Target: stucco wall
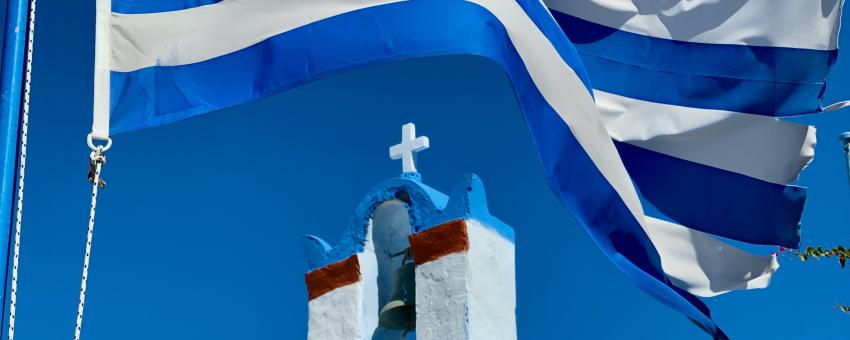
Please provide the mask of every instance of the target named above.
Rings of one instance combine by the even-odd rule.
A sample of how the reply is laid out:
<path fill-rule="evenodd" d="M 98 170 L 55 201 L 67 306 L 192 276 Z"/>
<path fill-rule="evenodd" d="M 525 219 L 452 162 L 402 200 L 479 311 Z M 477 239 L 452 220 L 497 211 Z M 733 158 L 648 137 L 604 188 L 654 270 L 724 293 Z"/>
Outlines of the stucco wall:
<path fill-rule="evenodd" d="M 466 219 L 459 223 L 451 222 L 425 231 L 413 242 L 414 252 L 429 262 L 418 264 L 416 269 L 417 327 L 417 340 L 516 340 L 515 254 L 514 244 L 492 228 L 474 219 Z M 456 247 L 458 240 L 467 243 L 466 247 Z M 449 252 L 433 258 L 442 251 Z"/>
<path fill-rule="evenodd" d="M 357 282 L 331 291 L 311 300 L 309 303 L 308 340 L 350 340 L 362 338 L 360 319 L 362 300 L 362 282 Z"/>
<path fill-rule="evenodd" d="M 467 220 L 470 248 L 467 255 L 469 269 L 467 285 L 469 290 L 468 307 L 469 339 L 478 340 L 508 340 L 517 338 L 515 311 L 516 307 L 515 264 L 515 246 L 495 231 L 476 220 Z"/>
<path fill-rule="evenodd" d="M 416 332 L 417 340 L 462 340 L 467 339 L 466 321 L 467 301 L 467 255 L 463 253 L 455 253 L 427 263 L 417 266 L 415 278 L 416 282 Z"/>

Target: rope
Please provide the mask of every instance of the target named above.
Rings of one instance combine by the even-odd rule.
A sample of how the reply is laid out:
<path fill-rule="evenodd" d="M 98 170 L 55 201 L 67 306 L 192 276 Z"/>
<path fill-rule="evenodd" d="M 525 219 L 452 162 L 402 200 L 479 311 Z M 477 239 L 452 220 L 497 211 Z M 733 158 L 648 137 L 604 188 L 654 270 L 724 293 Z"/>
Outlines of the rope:
<path fill-rule="evenodd" d="M 21 236 L 22 216 L 24 197 L 25 169 L 26 165 L 29 107 L 31 83 L 31 75 L 34 39 L 36 4 L 36 0 L 31 0 L 29 11 L 28 35 L 24 84 L 24 93 L 22 111 L 22 119 L 18 184 L 16 218 L 16 228 L 13 255 L 12 281 L 11 283 L 9 321 L 8 336 L 9 340 L 14 340 L 18 276 Z"/>
<path fill-rule="evenodd" d="M 86 294 L 88 273 L 88 269 L 90 262 L 93 233 L 94 228 L 98 189 L 105 187 L 105 182 L 100 178 L 102 166 L 105 164 L 105 157 L 103 153 L 104 148 L 99 146 L 90 154 L 90 164 L 89 179 L 92 183 L 92 194 L 90 206 L 90 214 L 85 251 L 84 262 L 82 274 L 80 293 L 74 340 L 79 340 L 82 326 Z"/>

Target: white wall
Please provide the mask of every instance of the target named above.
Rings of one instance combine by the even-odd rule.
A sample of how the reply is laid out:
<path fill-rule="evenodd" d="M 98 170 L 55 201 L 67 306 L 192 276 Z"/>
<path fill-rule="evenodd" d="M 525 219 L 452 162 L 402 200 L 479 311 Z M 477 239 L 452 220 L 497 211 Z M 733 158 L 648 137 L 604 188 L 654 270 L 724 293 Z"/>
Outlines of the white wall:
<path fill-rule="evenodd" d="M 363 282 L 359 282 L 339 288 L 315 298 L 309 302 L 308 340 L 347 340 L 362 339 L 360 317 L 351 317 L 361 315 Z"/>
<path fill-rule="evenodd" d="M 378 275 L 378 264 L 375 253 L 374 246 L 372 239 L 372 222 L 370 221 L 363 253 L 358 254 L 358 260 L 360 264 L 361 272 L 361 278 L 363 287 L 362 292 L 360 322 L 362 338 L 350 338 L 353 340 L 358 339 L 371 340 L 375 331 L 378 326 L 378 315 L 380 308 L 378 301 L 378 287 L 377 283 Z"/>
<path fill-rule="evenodd" d="M 467 224 L 470 246 L 468 254 L 469 278 L 467 284 L 469 291 L 468 313 L 469 333 L 469 339 L 476 340 L 509 340 L 517 338 L 515 311 L 516 307 L 515 264 L 515 247 L 514 243 L 505 239 L 494 230 L 475 220 L 467 220 Z"/>
<path fill-rule="evenodd" d="M 515 311 L 516 306 L 515 285 L 515 245 L 492 229 L 475 220 L 466 220 L 469 243 L 469 252 L 446 255 L 433 261 L 418 265 L 416 269 L 416 280 L 417 340 L 513 340 L 517 338 Z"/>
<path fill-rule="evenodd" d="M 424 264 L 418 265 L 415 272 L 416 288 L 416 332 L 417 340 L 467 340 L 466 322 L 467 300 L 467 255 L 463 253 L 454 253 Z"/>

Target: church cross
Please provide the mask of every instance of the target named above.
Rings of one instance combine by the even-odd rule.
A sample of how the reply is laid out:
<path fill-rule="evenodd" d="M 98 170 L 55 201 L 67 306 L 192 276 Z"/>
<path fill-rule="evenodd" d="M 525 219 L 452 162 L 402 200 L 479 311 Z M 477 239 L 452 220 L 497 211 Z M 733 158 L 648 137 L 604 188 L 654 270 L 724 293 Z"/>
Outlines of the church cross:
<path fill-rule="evenodd" d="M 417 172 L 415 164 L 415 154 L 429 148 L 429 139 L 425 136 L 416 137 L 415 126 L 413 123 L 408 123 L 402 126 L 402 138 L 401 143 L 390 147 L 389 151 L 391 159 L 395 160 L 402 159 L 403 173 L 413 173 Z"/>

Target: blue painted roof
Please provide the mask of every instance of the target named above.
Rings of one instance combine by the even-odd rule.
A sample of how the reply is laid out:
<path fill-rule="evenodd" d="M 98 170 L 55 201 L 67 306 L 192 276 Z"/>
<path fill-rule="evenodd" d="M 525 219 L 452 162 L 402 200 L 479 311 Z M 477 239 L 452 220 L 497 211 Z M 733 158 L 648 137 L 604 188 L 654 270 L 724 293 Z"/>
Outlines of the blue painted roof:
<path fill-rule="evenodd" d="M 315 236 L 305 235 L 302 243 L 310 271 L 347 258 L 352 255 L 363 251 L 370 220 L 376 208 L 386 201 L 399 200 L 407 204 L 411 233 L 417 233 L 451 220 L 466 218 L 473 218 L 482 222 L 509 240 L 514 242 L 514 233 L 513 229 L 489 213 L 484 187 L 479 177 L 473 174 L 467 175 L 457 184 L 448 196 L 422 183 L 419 173 L 406 173 L 399 177 L 386 180 L 371 189 L 358 205 L 346 231 L 338 245 L 333 247 L 323 240 Z"/>

